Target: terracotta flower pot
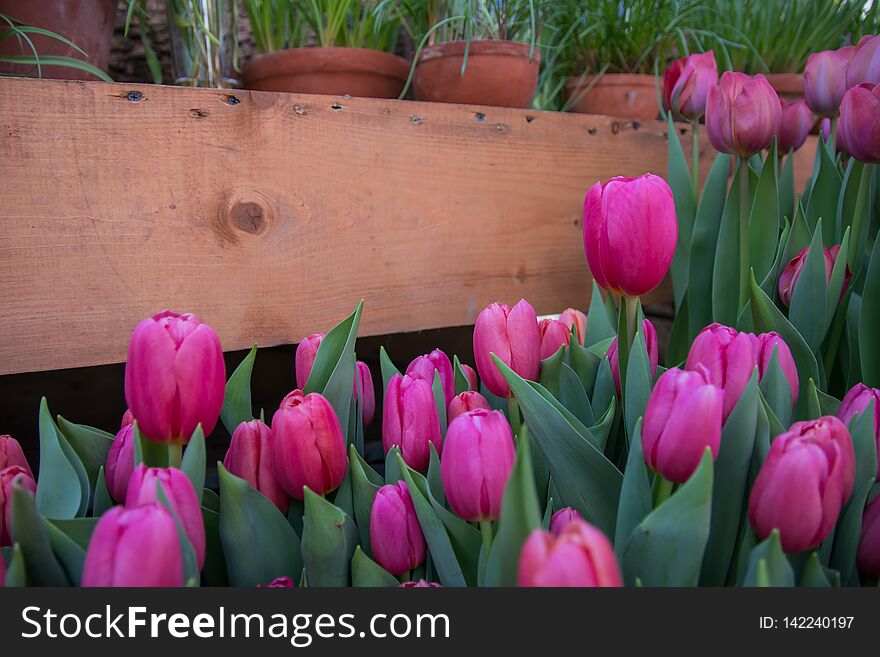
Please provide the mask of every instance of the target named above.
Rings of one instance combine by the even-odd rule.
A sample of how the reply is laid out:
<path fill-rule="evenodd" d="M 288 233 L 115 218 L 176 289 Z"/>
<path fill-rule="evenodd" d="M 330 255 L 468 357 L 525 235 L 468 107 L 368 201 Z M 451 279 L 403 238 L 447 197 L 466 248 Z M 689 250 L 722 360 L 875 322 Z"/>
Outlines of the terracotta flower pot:
<path fill-rule="evenodd" d="M 804 98 L 804 83 L 802 74 L 788 73 L 770 73 L 765 76 L 780 98 L 790 103 L 796 102 Z"/>
<path fill-rule="evenodd" d="M 566 84 L 567 97 L 571 99 L 584 92 L 582 96 L 571 106 L 571 112 L 607 115 L 638 119 L 656 119 L 659 113 L 655 77 L 649 74 L 604 74 L 590 87 L 594 76 L 571 77 Z"/>
<path fill-rule="evenodd" d="M 381 98 L 397 98 L 402 91 L 410 70 L 410 62 L 394 54 L 370 49 L 338 47 L 303 47 L 283 50 L 255 56 L 246 65 L 243 72 L 244 87 L 252 90 Z"/>
<path fill-rule="evenodd" d="M 540 64 L 540 56 L 536 49 L 533 59 L 529 60 L 530 44 L 498 40 L 470 41 L 467 64 L 463 76 L 461 71 L 466 47 L 466 41 L 445 42 L 426 47 L 422 52 L 414 76 L 413 87 L 415 100 L 521 108 L 529 107 L 536 91 Z"/>
<path fill-rule="evenodd" d="M 0 0 L 0 12 L 33 27 L 43 28 L 65 37 L 84 51 L 86 56 L 56 39 L 41 35 L 29 34 L 38 53 L 72 57 L 85 60 L 100 70 L 107 70 L 118 0 Z M 92 80 L 98 78 L 88 73 L 72 68 L 60 66 L 42 66 L 41 74 L 43 78 L 62 79 Z M 0 40 L 0 55 L 33 55 L 27 43 L 21 46 L 14 36 Z M 0 75 L 37 76 L 36 65 L 0 63 Z"/>

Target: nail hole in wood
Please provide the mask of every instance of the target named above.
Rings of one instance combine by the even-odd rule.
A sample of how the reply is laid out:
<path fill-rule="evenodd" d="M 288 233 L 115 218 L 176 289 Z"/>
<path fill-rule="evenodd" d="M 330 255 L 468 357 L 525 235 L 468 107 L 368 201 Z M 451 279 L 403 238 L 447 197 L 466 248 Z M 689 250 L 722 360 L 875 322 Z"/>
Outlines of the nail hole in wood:
<path fill-rule="evenodd" d="M 141 92 L 137 90 L 128 92 L 127 96 L 127 100 L 131 102 L 139 102 L 144 98 Z"/>
<path fill-rule="evenodd" d="M 525 118 L 527 123 L 532 123 L 535 119 L 535 117 L 533 116 L 527 115 Z"/>
<path fill-rule="evenodd" d="M 414 125 L 418 125 L 422 124 L 424 120 L 421 116 L 415 115 L 414 114 L 411 118 L 411 123 Z"/>
<path fill-rule="evenodd" d="M 637 121 L 633 121 L 632 124 L 632 129 L 634 130 L 638 130 L 640 129 L 640 125 Z"/>
<path fill-rule="evenodd" d="M 500 134 L 504 134 L 508 131 L 508 127 L 503 123 L 497 123 L 495 126 L 496 131 Z"/>
<path fill-rule="evenodd" d="M 476 120 L 479 121 L 484 121 L 486 117 L 485 113 L 477 112 L 475 115 Z"/>
<path fill-rule="evenodd" d="M 234 106 L 240 104 L 240 99 L 233 95 L 229 95 L 226 97 L 226 101 L 229 105 Z"/>
<path fill-rule="evenodd" d="M 338 103 L 335 103 L 331 105 L 331 109 L 335 111 L 339 111 L 343 109 L 342 105 Z"/>
<path fill-rule="evenodd" d="M 588 133 L 591 135 L 596 135 L 598 131 L 599 130 L 595 127 L 592 127 L 588 129 Z"/>
<path fill-rule="evenodd" d="M 620 124 L 618 121 L 614 121 L 611 125 L 611 130 L 612 134 L 618 134 L 620 130 Z"/>
<path fill-rule="evenodd" d="M 204 109 L 198 108 L 194 108 L 189 110 L 189 116 L 193 118 L 200 119 L 208 117 L 208 111 Z"/>

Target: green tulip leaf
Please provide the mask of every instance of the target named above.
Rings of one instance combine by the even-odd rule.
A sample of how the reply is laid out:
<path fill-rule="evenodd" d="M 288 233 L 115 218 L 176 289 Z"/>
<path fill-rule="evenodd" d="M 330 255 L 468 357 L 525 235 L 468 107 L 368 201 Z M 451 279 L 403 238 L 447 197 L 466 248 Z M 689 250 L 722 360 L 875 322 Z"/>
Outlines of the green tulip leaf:
<path fill-rule="evenodd" d="M 13 542 L 20 546 L 30 584 L 36 586 L 70 586 L 71 582 L 65 570 L 54 554 L 46 527 L 36 505 L 34 497 L 29 490 L 16 483 L 12 485 L 11 514 L 11 535 Z"/>
<path fill-rule="evenodd" d="M 820 588 L 827 588 L 832 586 L 825 569 L 821 564 L 817 553 L 813 551 L 808 558 L 799 582 L 799 587 Z"/>
<path fill-rule="evenodd" d="M 872 477 L 853 490 L 852 496 L 844 506 L 839 517 L 834 536 L 833 546 L 829 562 L 831 568 L 840 572 L 846 582 L 847 575 L 852 571 L 858 549 L 862 525 L 863 514 L 869 494 L 876 480 Z"/>
<path fill-rule="evenodd" d="M 302 558 L 310 587 L 344 587 L 349 585 L 351 561 L 358 542 L 357 530 L 348 514 L 305 486 L 305 508 L 302 543 Z"/>
<path fill-rule="evenodd" d="M 876 327 L 880 325 L 880 239 L 876 239 L 874 245 L 864 284 L 858 328 L 858 343 L 863 383 L 870 387 L 880 387 L 880 342 L 876 336 Z"/>
<path fill-rule="evenodd" d="M 642 323 L 639 321 L 632 348 L 630 352 L 626 373 L 624 401 L 624 414 L 627 436 L 632 436 L 637 420 L 644 415 L 645 409 L 653 387 L 653 376 L 646 346 Z"/>
<path fill-rule="evenodd" d="M 816 353 L 821 345 L 828 327 L 824 320 L 827 314 L 826 304 L 827 296 L 826 270 L 821 228 L 823 221 L 819 219 L 805 262 L 792 293 L 789 315 L 789 322 L 797 329 L 812 352 Z"/>
<path fill-rule="evenodd" d="M 156 480 L 156 497 L 158 502 L 165 507 L 173 519 L 176 527 L 182 558 L 182 564 L 184 587 L 198 587 L 200 580 L 200 571 L 194 547 L 187 533 L 177 512 L 170 502 L 161 482 Z"/>
<path fill-rule="evenodd" d="M 584 426 L 590 426 L 597 423 L 586 392 L 579 377 L 571 367 L 563 363 L 560 369 L 559 390 L 559 402 L 566 409 Z"/>
<path fill-rule="evenodd" d="M 445 395 L 439 373 L 435 368 L 434 373 L 434 378 L 432 384 L 432 390 L 436 408 L 441 428 L 441 436 L 445 436 L 447 428 L 447 413 L 446 408 Z"/>
<path fill-rule="evenodd" d="M 750 265 L 754 270 L 757 279 L 762 280 L 771 270 L 776 254 L 780 228 L 780 197 L 777 178 L 777 146 L 774 140 L 760 175 L 752 202 L 749 221 Z"/>
<path fill-rule="evenodd" d="M 740 259 L 740 180 L 743 167 L 738 167 L 728 194 L 719 231 L 712 278 L 712 320 L 730 326 L 735 326 L 739 315 L 739 287 L 741 266 Z M 753 184 L 754 174 L 750 168 L 750 189 L 754 189 Z M 702 271 L 698 275 L 706 276 L 707 271 Z M 754 194 L 750 190 L 750 199 L 754 198 Z"/>
<path fill-rule="evenodd" d="M 97 480 L 99 470 L 106 462 L 108 454 L 114 440 L 114 436 L 104 431 L 89 426 L 71 423 L 59 415 L 57 421 L 57 426 L 85 468 L 89 481 L 93 486 Z"/>
<path fill-rule="evenodd" d="M 640 417 L 634 429 L 631 441 L 622 485 L 614 538 L 615 553 L 622 559 L 624 549 L 635 529 L 652 510 L 652 497 L 651 474 L 648 470 L 643 454 L 641 433 L 642 421 Z"/>
<path fill-rule="evenodd" d="M 604 301 L 597 283 L 593 280 L 592 287 L 592 292 L 590 304 L 587 315 L 586 332 L 584 346 L 590 346 L 602 341 L 616 336 L 616 326 L 610 317 Z"/>
<path fill-rule="evenodd" d="M 200 505 L 202 504 L 202 492 L 204 488 L 205 480 L 206 458 L 205 439 L 201 424 L 199 424 L 196 428 L 190 440 L 185 449 L 182 460 L 181 469 L 187 476 L 192 484 Z"/>
<path fill-rule="evenodd" d="M 822 232 L 825 245 L 830 246 L 834 244 L 834 220 L 837 214 L 838 200 L 841 194 L 842 180 L 836 163 L 827 149 L 820 149 L 819 166 L 818 173 L 814 172 L 815 180 L 806 207 L 806 220 L 811 229 L 815 229 L 819 224 L 821 218 L 823 226 Z"/>
<path fill-rule="evenodd" d="M 782 549 L 778 530 L 774 529 L 768 538 L 754 547 L 749 555 L 747 569 L 742 583 L 744 587 L 766 586 L 777 587 L 791 587 L 795 585 L 795 579 L 793 570 Z"/>
<path fill-rule="evenodd" d="M 779 178 L 779 213 L 782 218 L 791 218 L 794 212 L 796 192 L 795 194 L 794 169 L 794 158 L 790 154 L 785 160 Z"/>
<path fill-rule="evenodd" d="M 384 483 L 375 472 L 362 458 L 352 445 L 349 449 L 350 470 L 352 479 L 352 491 L 354 520 L 359 532 L 360 544 L 368 556 L 372 554 L 370 538 L 370 514 L 376 493 Z"/>
<path fill-rule="evenodd" d="M 583 389 L 588 397 L 592 395 L 596 381 L 601 358 L 582 346 L 577 341 L 576 335 L 573 330 L 570 339 L 569 347 L 566 351 L 568 360 L 567 364 L 576 374 L 581 383 Z"/>
<path fill-rule="evenodd" d="M 95 489 L 92 512 L 93 517 L 100 517 L 115 504 L 113 500 L 106 483 L 105 471 L 103 466 L 100 466 Z"/>
<path fill-rule="evenodd" d="M 224 556 L 220 528 L 219 498 L 217 498 L 218 506 L 216 510 L 202 506 L 201 510 L 205 527 L 206 539 L 206 552 L 204 566 L 202 570 L 202 576 L 207 586 L 229 586 L 229 581 L 227 573 L 227 567 Z M 208 496 L 203 494 L 203 502 L 207 500 Z"/>
<path fill-rule="evenodd" d="M 135 466 L 142 464 L 152 467 L 169 467 L 168 454 L 168 449 L 166 445 L 162 443 L 154 442 L 140 432 L 139 425 L 136 420 L 133 425 L 134 456 Z"/>
<path fill-rule="evenodd" d="M 610 405 L 617 397 L 617 393 L 612 371 L 608 359 L 604 356 L 599 363 L 594 390 L 591 399 L 591 405 L 594 416 L 601 416 Z"/>
<path fill-rule="evenodd" d="M 49 518 L 73 518 L 84 514 L 88 506 L 90 495 L 90 488 L 86 471 L 79 458 L 56 427 L 48 408 L 46 398 L 41 400 L 39 420 L 40 440 L 40 456 L 39 477 L 36 496 L 36 505 L 40 514 Z"/>
<path fill-rule="evenodd" d="M 231 436 L 240 423 L 254 419 L 251 392 L 251 378 L 257 351 L 255 344 L 246 356 L 228 379 L 225 389 L 224 402 L 221 410 L 220 419 Z"/>
<path fill-rule="evenodd" d="M 51 520 L 43 519 L 47 535 L 54 554 L 64 569 L 69 580 L 75 586 L 80 586 L 86 554 L 91 536 L 98 522 L 98 518 L 77 518 L 69 520 Z"/>
<path fill-rule="evenodd" d="M 400 453 L 400 448 L 396 445 L 392 445 L 387 454 L 385 460 L 385 484 L 390 484 L 392 485 L 403 479 L 403 473 L 399 465 L 401 461 L 398 457 Z"/>
<path fill-rule="evenodd" d="M 396 578 L 370 558 L 362 551 L 360 546 L 356 546 L 351 564 L 352 587 L 399 587 L 399 582 Z"/>
<path fill-rule="evenodd" d="M 27 586 L 27 578 L 24 555 L 20 545 L 16 543 L 11 549 L 11 553 L 4 583 L 0 581 L 0 585 L 10 588 L 21 588 Z"/>
<path fill-rule="evenodd" d="M 470 384 L 465 375 L 460 361 L 457 355 L 453 355 L 453 362 L 454 384 L 454 393 L 456 396 L 470 389 Z"/>
<path fill-rule="evenodd" d="M 564 363 L 566 349 L 561 345 L 558 350 L 552 355 L 541 361 L 539 382 L 557 398 L 559 397 L 559 383 L 561 368 Z"/>
<path fill-rule="evenodd" d="M 792 408 L 792 394 L 789 382 L 781 368 L 779 360 L 778 348 L 774 347 L 772 355 L 760 384 L 760 389 L 766 401 L 783 426 L 789 426 L 791 422 Z"/>
<path fill-rule="evenodd" d="M 667 181 L 672 191 L 678 225 L 678 236 L 675 254 L 670 267 L 670 273 L 674 291 L 676 309 L 680 308 L 687 287 L 688 277 L 689 253 L 697 202 L 690 170 L 686 161 L 671 114 L 668 115 L 668 154 Z"/>
<path fill-rule="evenodd" d="M 426 477 L 429 489 L 433 498 L 442 506 L 447 506 L 446 502 L 445 493 L 442 483 L 441 462 L 435 446 L 429 443 L 430 456 L 429 465 Z"/>
<path fill-rule="evenodd" d="M 380 365 L 383 381 L 383 391 L 387 391 L 388 385 L 395 374 L 403 374 L 393 363 L 384 346 L 380 346 L 379 355 Z"/>

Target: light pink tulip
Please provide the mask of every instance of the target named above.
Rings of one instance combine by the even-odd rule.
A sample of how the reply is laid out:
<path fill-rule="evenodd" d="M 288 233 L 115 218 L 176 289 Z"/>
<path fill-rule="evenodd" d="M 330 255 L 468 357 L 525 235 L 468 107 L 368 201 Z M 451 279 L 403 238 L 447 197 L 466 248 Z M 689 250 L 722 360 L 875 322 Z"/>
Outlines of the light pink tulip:
<path fill-rule="evenodd" d="M 857 44 L 846 71 L 846 87 L 851 88 L 863 84 L 875 85 L 880 84 L 880 35 L 865 35 Z"/>
<path fill-rule="evenodd" d="M 491 406 L 485 398 L 480 393 L 471 390 L 461 393 L 452 399 L 447 412 L 447 420 L 450 422 L 460 415 L 468 411 L 480 409 L 491 410 Z"/>
<path fill-rule="evenodd" d="M 718 83 L 718 70 L 714 54 L 711 50 L 705 53 L 696 53 L 673 61 L 667 68 L 664 74 L 664 97 L 666 108 L 684 117 L 692 120 L 700 118 L 705 112 L 709 88 Z"/>
<path fill-rule="evenodd" d="M 556 537 L 542 530 L 536 530 L 531 533 L 522 547 L 518 569 L 518 586 L 523 587 L 621 587 L 623 583 L 618 564 L 610 541 L 601 531 L 581 519 L 575 519 Z"/>
<path fill-rule="evenodd" d="M 839 109 L 842 98 L 847 88 L 846 81 L 847 69 L 856 49 L 850 46 L 834 50 L 829 50 L 810 54 L 803 74 L 804 84 L 804 94 L 806 103 L 813 112 L 824 117 L 835 118 L 839 113 Z"/>
<path fill-rule="evenodd" d="M 540 355 L 541 339 L 535 309 L 523 298 L 512 309 L 505 304 L 497 303 L 490 304 L 477 317 L 474 333 L 473 343 L 476 365 L 481 379 L 488 390 L 498 397 L 510 397 L 510 388 L 491 358 L 492 353 L 521 377 L 530 380 L 536 380 L 540 370 Z"/>
<path fill-rule="evenodd" d="M 224 468 L 232 474 L 246 481 L 254 488 L 275 504 L 282 514 L 287 514 L 290 503 L 290 497 L 277 480 L 272 453 L 272 430 L 261 421 L 256 419 L 247 422 L 243 422 L 234 430 L 230 444 L 223 461 Z"/>
<path fill-rule="evenodd" d="M 816 117 L 804 101 L 800 100 L 795 103 L 788 103 L 782 100 L 782 119 L 777 137 L 779 154 L 783 155 L 798 150 L 805 142 L 816 122 Z"/>
<path fill-rule="evenodd" d="M 559 320 L 569 329 L 574 328 L 578 341 L 583 347 L 586 337 L 586 331 L 587 317 L 582 311 L 572 308 L 568 308 L 561 313 Z"/>
<path fill-rule="evenodd" d="M 298 389 L 304 389 L 311 372 L 314 365 L 319 347 L 325 336 L 324 333 L 319 332 L 310 335 L 305 338 L 298 344 L 295 355 L 295 364 L 296 384 Z"/>
<path fill-rule="evenodd" d="M 539 325 L 541 340 L 540 358 L 543 360 L 552 356 L 557 352 L 560 347 L 568 347 L 571 335 L 571 328 L 567 326 L 560 321 L 547 318 L 542 320 Z"/>
<path fill-rule="evenodd" d="M 746 158 L 759 152 L 770 145 L 780 126 L 782 114 L 781 104 L 777 93 L 762 74 L 751 77 L 743 73 L 727 71 L 721 76 L 719 84 L 710 88 L 707 101 L 706 124 L 709 140 L 717 151 Z"/>

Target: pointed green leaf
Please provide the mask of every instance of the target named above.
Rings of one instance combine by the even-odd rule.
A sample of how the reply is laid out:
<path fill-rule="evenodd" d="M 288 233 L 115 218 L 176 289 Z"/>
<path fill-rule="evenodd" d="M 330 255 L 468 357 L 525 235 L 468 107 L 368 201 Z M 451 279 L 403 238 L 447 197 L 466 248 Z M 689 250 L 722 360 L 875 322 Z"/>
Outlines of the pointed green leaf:
<path fill-rule="evenodd" d="M 5 582 L 0 582 L 0 585 L 11 588 L 15 587 L 19 588 L 27 586 L 27 577 L 24 556 L 20 545 L 16 543 L 13 547 L 6 574 Z"/>
<path fill-rule="evenodd" d="M 356 527 L 350 517 L 341 509 L 305 487 L 305 508 L 302 544 L 302 556 L 310 587 L 340 587 L 349 586 L 351 560 L 358 542 Z"/>
<path fill-rule="evenodd" d="M 784 587 L 791 587 L 795 585 L 794 573 L 782 549 L 778 530 L 774 529 L 768 538 L 754 547 L 749 556 L 748 567 L 741 586 L 748 587 L 761 586 Z M 763 577 L 759 578 L 759 563 L 765 563 Z"/>
<path fill-rule="evenodd" d="M 104 467 L 100 466 L 95 489 L 92 513 L 93 517 L 100 517 L 109 509 L 114 505 L 114 503 L 108 489 L 105 476 Z"/>
<path fill-rule="evenodd" d="M 790 425 L 792 412 L 792 397 L 791 388 L 788 380 L 781 368 L 779 361 L 778 349 L 775 347 L 760 383 L 761 392 L 774 414 L 784 426 Z"/>
<path fill-rule="evenodd" d="M 251 377 L 257 351 L 255 344 L 227 381 L 224 399 L 220 417 L 222 422 L 231 436 L 240 423 L 254 419 L 251 396 Z"/>
<path fill-rule="evenodd" d="M 641 417 L 635 426 L 630 444 L 630 448 L 622 485 L 614 539 L 615 553 L 622 559 L 624 549 L 635 529 L 652 510 L 652 496 L 650 474 L 645 462 L 642 449 L 641 426 Z"/>
<path fill-rule="evenodd" d="M 834 220 L 837 214 L 837 206 L 842 186 L 842 180 L 837 165 L 826 149 L 819 149 L 820 153 L 818 175 L 814 171 L 815 179 L 806 208 L 806 220 L 811 229 L 815 229 L 818 224 L 820 218 L 823 219 L 823 233 L 825 246 L 830 246 L 834 244 Z"/>
<path fill-rule="evenodd" d="M 351 466 L 353 508 L 354 518 L 360 537 L 360 544 L 368 555 L 372 554 L 369 529 L 370 523 L 370 515 L 375 494 L 384 482 L 379 478 L 377 473 L 364 461 L 354 448 L 354 445 L 349 447 L 349 458 Z"/>
<path fill-rule="evenodd" d="M 875 242 L 864 282 L 859 323 L 859 346 L 863 383 L 870 387 L 880 387 L 880 342 L 876 336 L 876 329 L 880 324 L 880 238 Z"/>
<path fill-rule="evenodd" d="M 429 466 L 426 478 L 432 497 L 442 506 L 446 506 L 445 492 L 442 483 L 441 465 L 440 458 L 432 442 L 429 446 L 430 454 Z"/>
<path fill-rule="evenodd" d="M 825 258 L 822 239 L 821 226 L 824 222 L 820 219 L 815 231 L 814 236 L 803 267 L 793 290 L 788 316 L 791 323 L 798 331 L 812 351 L 816 353 L 823 341 L 827 327 L 825 322 L 827 291 Z"/>
<path fill-rule="evenodd" d="M 831 583 L 828 578 L 823 567 L 820 562 L 817 553 L 813 552 L 809 556 L 799 583 L 799 587 L 805 587 L 826 588 L 831 587 Z"/>
<path fill-rule="evenodd" d="M 64 569 L 69 580 L 75 586 L 80 586 L 87 548 L 93 531 L 98 522 L 97 518 L 79 518 L 70 520 L 58 520 L 52 521 L 43 519 L 45 527 L 53 552 Z"/>
<path fill-rule="evenodd" d="M 642 323 L 638 321 L 638 327 L 629 358 L 626 373 L 624 400 L 624 413 L 626 424 L 627 435 L 632 436 L 636 421 L 643 415 L 653 387 L 653 375 L 645 341 Z"/>
<path fill-rule="evenodd" d="M 396 578 L 370 558 L 361 550 L 360 546 L 356 546 L 351 564 L 351 570 L 352 586 L 357 587 L 399 587 L 399 582 Z"/>
<path fill-rule="evenodd" d="M 36 505 L 41 515 L 51 518 L 72 518 L 78 516 L 82 507 L 84 498 L 87 507 L 89 499 L 89 489 L 87 476 L 81 462 L 57 430 L 48 408 L 46 398 L 41 400 L 39 420 L 40 440 L 40 456 L 39 477 L 36 496 Z M 64 448 L 66 445 L 73 456 L 72 462 Z M 83 480 L 85 480 L 85 490 L 83 490 Z"/>
<path fill-rule="evenodd" d="M 57 426 L 85 468 L 90 484 L 94 485 L 97 480 L 99 470 L 106 462 L 108 454 L 114 440 L 114 436 L 104 431 L 89 426 L 71 423 L 59 415 Z"/>
<path fill-rule="evenodd" d="M 432 390 L 435 404 L 441 428 L 441 436 L 445 436 L 447 428 L 447 417 L 445 395 L 440 378 L 439 371 L 435 369 L 434 374 L 434 379 L 432 383 Z"/>
<path fill-rule="evenodd" d="M 560 370 L 559 402 L 585 426 L 590 426 L 596 423 L 594 414 L 588 398 L 580 379 L 572 368 L 563 363 Z"/>
<path fill-rule="evenodd" d="M 21 547 L 29 583 L 35 586 L 70 586 L 70 581 L 64 569 L 54 555 L 44 522 L 39 513 L 32 494 L 17 482 L 12 485 L 11 513 L 11 539 Z"/>
<path fill-rule="evenodd" d="M 779 179 L 779 213 L 781 217 L 790 219 L 793 217 L 795 204 L 794 161 L 795 158 L 790 155 L 785 158 Z"/>
<path fill-rule="evenodd" d="M 204 488 L 205 480 L 206 457 L 205 448 L 205 439 L 201 424 L 199 424 L 196 428 L 190 440 L 185 449 L 182 460 L 181 469 L 187 476 L 190 480 L 196 493 L 200 506 L 202 502 L 202 492 Z"/>
<path fill-rule="evenodd" d="M 561 368 L 564 363 L 565 349 L 562 345 L 554 354 L 541 361 L 539 380 L 542 386 L 548 390 L 557 398 L 559 397 L 559 380 Z"/>
<path fill-rule="evenodd" d="M 383 392 L 387 390 L 388 384 L 395 374 L 402 374 L 393 363 L 384 347 L 385 346 L 380 346 L 379 356 L 381 373 L 382 373 L 383 383 Z"/>
<path fill-rule="evenodd" d="M 678 225 L 678 238 L 674 257 L 670 269 L 670 273 L 674 291 L 676 310 L 680 307 L 688 281 L 689 251 L 697 202 L 691 174 L 670 113 L 668 120 L 668 154 L 667 181 L 672 191 Z"/>
<path fill-rule="evenodd" d="M 587 315 L 586 332 L 584 346 L 590 346 L 609 338 L 613 338 L 616 334 L 616 328 L 610 318 L 605 305 L 599 288 L 595 281 L 592 282 L 592 294 L 590 304 Z"/>
<path fill-rule="evenodd" d="M 453 360 L 454 384 L 454 392 L 456 396 L 470 389 L 470 383 L 465 375 L 459 359 L 457 355 L 454 355 Z"/>
<path fill-rule="evenodd" d="M 588 397 L 592 395 L 594 388 L 601 358 L 582 346 L 577 341 L 576 335 L 573 331 L 569 346 L 566 353 L 568 359 L 567 364 L 577 375 L 585 392 Z"/>
<path fill-rule="evenodd" d="M 780 228 L 780 202 L 777 178 L 777 147 L 774 141 L 760 175 L 752 202 L 749 221 L 750 265 L 754 270 L 757 280 L 763 280 L 772 267 L 776 254 Z"/>
<path fill-rule="evenodd" d="M 842 510 L 836 527 L 832 552 L 828 565 L 833 569 L 841 572 L 845 580 L 848 573 L 852 571 L 859 545 L 863 514 L 869 494 L 874 484 L 875 479 L 872 475 L 867 481 L 861 482 L 859 487 L 854 488 L 853 494 Z"/>
<path fill-rule="evenodd" d="M 386 454 L 385 465 L 385 484 L 396 484 L 399 480 L 403 479 L 403 474 L 399 466 L 400 460 L 398 457 L 400 450 L 397 445 L 393 445 Z"/>

